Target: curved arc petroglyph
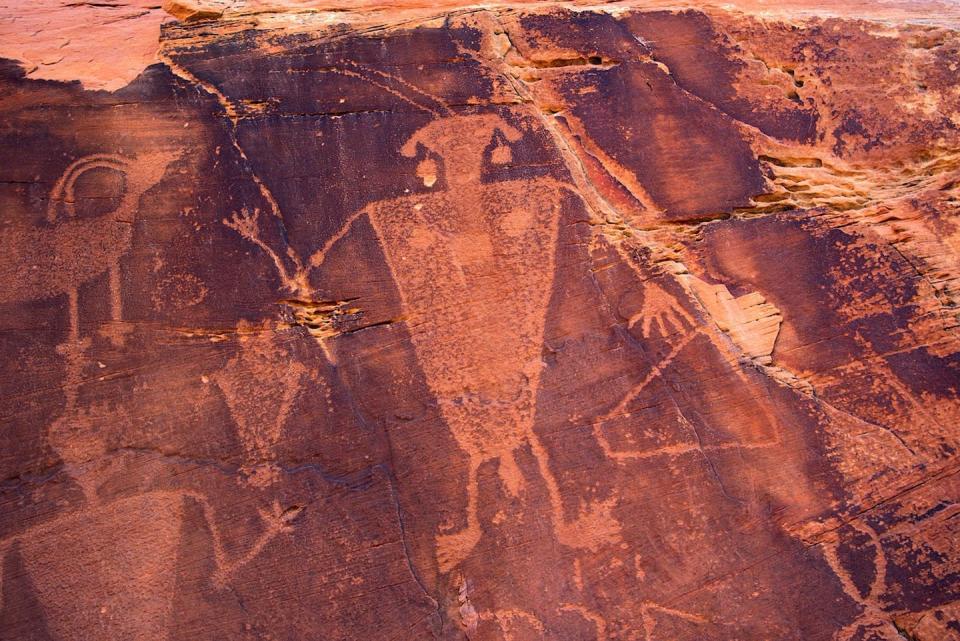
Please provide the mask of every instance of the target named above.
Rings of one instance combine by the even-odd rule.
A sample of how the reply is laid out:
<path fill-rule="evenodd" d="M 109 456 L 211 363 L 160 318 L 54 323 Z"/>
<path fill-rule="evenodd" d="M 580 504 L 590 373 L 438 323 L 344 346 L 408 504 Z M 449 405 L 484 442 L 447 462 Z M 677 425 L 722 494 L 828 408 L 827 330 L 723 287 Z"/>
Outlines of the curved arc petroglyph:
<path fill-rule="evenodd" d="M 103 168 L 124 172 L 129 165 L 129 161 L 121 155 L 101 153 L 82 157 L 74 161 L 65 169 L 51 191 L 46 217 L 48 222 L 52 223 L 56 222 L 58 207 L 65 207 L 68 216 L 72 217 L 76 215 L 75 203 L 75 183 L 81 174 L 94 169 Z"/>
<path fill-rule="evenodd" d="M 891 621 L 893 613 L 886 612 L 879 600 L 887 589 L 886 577 L 887 569 L 887 561 L 880 537 L 874 529 L 861 520 L 851 520 L 847 524 L 868 537 L 874 550 L 873 568 L 874 575 L 866 595 L 857 587 L 850 572 L 844 566 L 839 555 L 841 540 L 838 533 L 821 543 L 820 547 L 825 560 L 837 579 L 843 592 L 863 609 L 861 613 L 851 622 L 835 633 L 833 641 L 850 641 L 861 627 L 869 626 L 894 628 L 892 632 L 896 631 Z"/>

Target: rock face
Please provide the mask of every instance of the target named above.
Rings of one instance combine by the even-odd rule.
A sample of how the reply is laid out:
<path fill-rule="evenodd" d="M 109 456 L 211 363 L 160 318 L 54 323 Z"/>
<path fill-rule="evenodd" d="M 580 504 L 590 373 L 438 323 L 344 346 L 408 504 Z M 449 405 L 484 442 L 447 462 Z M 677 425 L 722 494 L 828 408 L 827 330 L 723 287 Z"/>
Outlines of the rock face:
<path fill-rule="evenodd" d="M 366 8 L 167 2 L 180 21 L 162 19 L 155 6 L 47 4 L 54 23 L 112 8 L 131 19 L 130 43 L 83 62 L 100 22 L 45 71 L 43 43 L 61 37 L 40 28 L 28 57 L 9 37 L 0 69 L 0 246 L 0 404 L 0 640 L 427 639 L 929 641 L 960 638 L 960 318 L 960 26 L 955 7 L 787 4 L 777 15 L 747 4 L 700 11 L 643 5 Z M 3 27 L 15 31 L 16 6 Z"/>

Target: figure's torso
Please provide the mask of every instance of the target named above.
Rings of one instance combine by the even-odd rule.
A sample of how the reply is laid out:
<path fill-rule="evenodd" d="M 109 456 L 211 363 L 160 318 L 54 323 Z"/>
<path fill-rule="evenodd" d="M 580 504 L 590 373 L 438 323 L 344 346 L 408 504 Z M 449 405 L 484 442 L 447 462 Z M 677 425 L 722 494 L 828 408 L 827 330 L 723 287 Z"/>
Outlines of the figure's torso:
<path fill-rule="evenodd" d="M 370 219 L 380 241 L 400 294 L 412 341 L 428 383 L 441 406 L 450 405 L 449 412 L 476 416 L 477 420 L 515 423 L 517 410 L 529 415 L 539 378 L 543 331 L 554 280 L 555 256 L 562 196 L 560 184 L 547 178 L 530 181 L 509 181 L 484 185 L 473 198 L 448 191 L 380 202 L 371 208 Z"/>

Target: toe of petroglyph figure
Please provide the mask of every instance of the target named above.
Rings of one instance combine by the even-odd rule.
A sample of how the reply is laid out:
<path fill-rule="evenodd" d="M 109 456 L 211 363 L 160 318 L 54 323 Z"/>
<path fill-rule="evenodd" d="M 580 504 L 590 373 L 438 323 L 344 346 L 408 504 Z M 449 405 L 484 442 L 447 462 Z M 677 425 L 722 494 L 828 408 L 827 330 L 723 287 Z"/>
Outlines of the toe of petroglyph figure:
<path fill-rule="evenodd" d="M 437 560 L 439 568 L 442 573 L 448 573 L 460 564 L 470 553 L 479 541 L 480 531 L 468 528 L 459 532 L 448 534 L 440 534 L 436 536 Z"/>

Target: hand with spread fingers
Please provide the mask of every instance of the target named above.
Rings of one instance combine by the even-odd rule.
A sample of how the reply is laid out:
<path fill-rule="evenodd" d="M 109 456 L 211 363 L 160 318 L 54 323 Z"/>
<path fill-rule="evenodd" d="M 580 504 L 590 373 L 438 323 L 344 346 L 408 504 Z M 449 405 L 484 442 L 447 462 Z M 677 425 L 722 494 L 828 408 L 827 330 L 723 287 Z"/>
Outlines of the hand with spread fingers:
<path fill-rule="evenodd" d="M 694 320 L 675 298 L 658 285 L 649 281 L 645 285 L 643 304 L 640 311 L 629 319 L 628 329 L 642 322 L 641 328 L 643 336 L 647 339 L 651 337 L 655 325 L 661 338 L 695 327 Z"/>

